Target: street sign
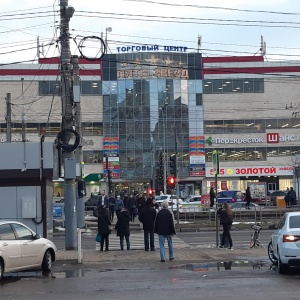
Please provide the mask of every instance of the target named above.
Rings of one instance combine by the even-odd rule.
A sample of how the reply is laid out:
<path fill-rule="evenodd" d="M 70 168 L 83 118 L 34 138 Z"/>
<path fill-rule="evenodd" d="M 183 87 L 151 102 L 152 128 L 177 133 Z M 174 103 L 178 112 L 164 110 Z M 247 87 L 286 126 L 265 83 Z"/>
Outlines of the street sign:
<path fill-rule="evenodd" d="M 212 154 L 213 168 L 213 173 L 214 175 L 218 175 L 219 173 L 219 161 L 218 152 L 217 150 L 213 150 Z"/>

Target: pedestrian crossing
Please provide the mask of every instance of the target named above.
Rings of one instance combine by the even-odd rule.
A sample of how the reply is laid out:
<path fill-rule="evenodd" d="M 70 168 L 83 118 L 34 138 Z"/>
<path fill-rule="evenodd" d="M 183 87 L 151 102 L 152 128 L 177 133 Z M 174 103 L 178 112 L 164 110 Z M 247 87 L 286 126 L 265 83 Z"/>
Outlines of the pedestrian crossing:
<path fill-rule="evenodd" d="M 133 233 L 130 234 L 130 249 L 133 250 L 144 250 L 144 234 L 142 230 L 141 232 Z M 113 233 L 109 235 L 109 250 L 120 250 L 120 242 L 119 237 L 115 235 L 117 234 L 114 231 Z M 176 249 L 180 249 L 189 248 L 189 244 L 185 242 L 175 235 L 173 238 L 173 248 Z M 155 235 L 154 239 L 155 249 L 159 249 L 158 235 Z M 95 242 L 96 244 L 96 250 L 100 251 L 100 243 Z M 126 249 L 126 242 L 124 238 L 124 249 Z M 165 241 L 165 247 L 167 247 L 167 241 Z"/>

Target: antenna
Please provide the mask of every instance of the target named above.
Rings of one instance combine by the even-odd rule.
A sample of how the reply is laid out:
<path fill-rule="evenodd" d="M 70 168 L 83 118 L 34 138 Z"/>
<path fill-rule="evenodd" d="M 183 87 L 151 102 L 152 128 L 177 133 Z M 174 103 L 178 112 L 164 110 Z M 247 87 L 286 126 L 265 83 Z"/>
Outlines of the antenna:
<path fill-rule="evenodd" d="M 198 54 L 200 52 L 202 40 L 202 36 L 200 35 L 198 35 Z"/>

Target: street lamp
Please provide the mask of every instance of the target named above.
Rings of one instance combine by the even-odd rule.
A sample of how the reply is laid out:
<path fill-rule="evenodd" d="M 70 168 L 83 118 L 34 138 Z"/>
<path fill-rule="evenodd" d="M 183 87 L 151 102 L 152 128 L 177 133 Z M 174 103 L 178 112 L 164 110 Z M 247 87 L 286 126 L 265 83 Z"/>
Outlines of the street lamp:
<path fill-rule="evenodd" d="M 112 32 L 112 28 L 110 27 L 106 27 L 105 32 L 105 37 L 104 42 L 106 50 L 105 48 L 105 54 L 107 54 L 108 50 L 108 40 L 107 42 L 108 33 Z M 103 53 L 103 46 L 101 42 L 101 53 Z M 101 38 L 103 41 L 103 32 L 101 32 Z"/>
<path fill-rule="evenodd" d="M 167 111 L 168 101 L 167 103 L 168 98 L 166 98 L 164 104 L 165 105 L 161 108 L 160 108 L 163 114 L 163 149 L 164 167 L 164 194 L 166 194 L 167 187 L 166 180 L 167 180 L 166 173 L 166 138 L 166 127 Z"/>

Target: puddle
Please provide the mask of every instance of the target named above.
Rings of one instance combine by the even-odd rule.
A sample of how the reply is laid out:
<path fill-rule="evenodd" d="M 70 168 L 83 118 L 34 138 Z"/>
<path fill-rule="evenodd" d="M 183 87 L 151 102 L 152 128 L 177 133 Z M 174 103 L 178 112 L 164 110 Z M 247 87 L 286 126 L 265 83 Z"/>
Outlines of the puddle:
<path fill-rule="evenodd" d="M 232 270 L 237 271 L 256 270 L 258 269 L 269 270 L 272 268 L 272 264 L 269 262 L 262 261 L 240 260 L 235 260 L 233 261 L 210 262 L 208 263 L 193 263 L 189 264 L 177 265 L 169 268 L 171 269 L 175 269 L 186 270 L 194 272 L 220 271 L 228 271 Z"/>

